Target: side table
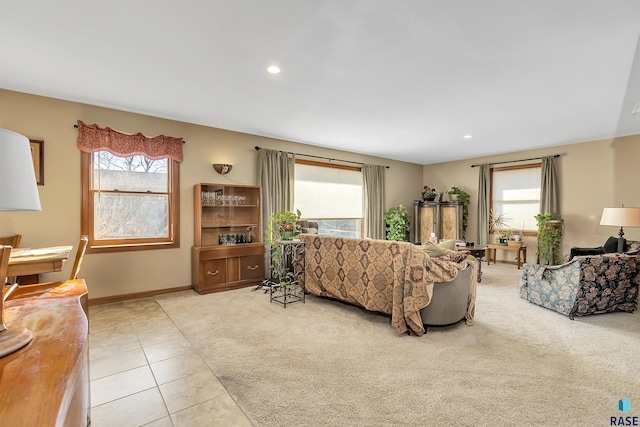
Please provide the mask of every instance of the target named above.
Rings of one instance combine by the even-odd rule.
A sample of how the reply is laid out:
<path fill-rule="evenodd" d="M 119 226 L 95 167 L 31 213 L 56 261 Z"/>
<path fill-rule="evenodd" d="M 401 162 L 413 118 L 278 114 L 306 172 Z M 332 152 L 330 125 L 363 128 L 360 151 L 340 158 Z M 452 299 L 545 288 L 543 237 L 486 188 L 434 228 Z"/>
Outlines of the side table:
<path fill-rule="evenodd" d="M 488 251 L 487 260 L 487 265 L 491 264 L 492 255 L 493 253 L 493 259 L 494 265 L 496 262 L 496 254 L 498 249 L 500 250 L 511 251 L 516 252 L 517 256 L 517 268 L 520 269 L 522 263 L 527 261 L 526 256 L 526 245 L 513 245 L 515 246 L 504 245 L 488 244 L 487 247 Z"/>
<path fill-rule="evenodd" d="M 474 257 L 478 259 L 478 263 L 477 282 L 480 283 L 482 275 L 481 267 L 482 263 L 482 258 L 485 256 L 487 247 L 465 246 L 467 247 L 460 247 L 460 250 L 469 251 Z"/>

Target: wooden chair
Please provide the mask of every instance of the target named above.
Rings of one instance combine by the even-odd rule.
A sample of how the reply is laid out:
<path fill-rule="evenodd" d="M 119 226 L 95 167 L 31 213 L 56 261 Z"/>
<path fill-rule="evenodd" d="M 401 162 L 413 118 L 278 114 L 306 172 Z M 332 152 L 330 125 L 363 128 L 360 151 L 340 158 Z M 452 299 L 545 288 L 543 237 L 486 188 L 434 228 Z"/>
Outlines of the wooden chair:
<path fill-rule="evenodd" d="M 77 279 L 77 278 L 81 265 L 86 249 L 88 245 L 88 235 L 83 235 L 80 239 L 75 258 L 74 263 L 69 280 L 73 280 Z"/>
<path fill-rule="evenodd" d="M 8 265 L 12 247 L 9 245 L 0 245 L 0 283 L 6 283 L 8 270 Z M 4 323 L 4 306 L 5 294 L 8 298 L 8 292 L 10 288 L 6 286 L 2 286 L 2 295 L 0 298 L 0 332 L 7 329 Z"/>
<path fill-rule="evenodd" d="M 14 247 L 12 248 L 16 248 L 18 247 L 21 240 L 21 235 L 17 234 L 17 235 L 5 237 L 0 237 L 0 245 L 8 245 Z"/>
<path fill-rule="evenodd" d="M 0 245 L 7 245 L 13 248 L 17 248 L 19 245 L 21 239 L 21 235 L 17 234 L 18 235 L 4 237 L 0 237 Z M 9 277 L 3 276 L 5 277 L 0 277 L 0 283 L 4 283 L 8 284 L 17 282 L 17 277 Z M 9 252 L 10 254 L 10 249 Z"/>
<path fill-rule="evenodd" d="M 18 287 L 17 283 L 10 286 L 2 286 L 2 295 L 0 299 L 0 357 L 14 352 L 26 345 L 32 340 L 33 336 L 31 331 L 23 327 L 8 327 L 5 325 L 4 310 L 4 303 Z M 12 247 L 8 245 L 0 245 L 0 283 L 5 283 L 7 278 L 9 259 Z"/>

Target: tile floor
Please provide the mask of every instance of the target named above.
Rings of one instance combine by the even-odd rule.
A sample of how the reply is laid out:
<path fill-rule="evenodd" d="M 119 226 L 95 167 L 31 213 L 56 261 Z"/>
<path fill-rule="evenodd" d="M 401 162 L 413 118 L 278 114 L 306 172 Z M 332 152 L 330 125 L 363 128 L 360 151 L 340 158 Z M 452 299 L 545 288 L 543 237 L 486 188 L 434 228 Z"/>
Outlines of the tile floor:
<path fill-rule="evenodd" d="M 250 422 L 196 351 L 179 331 L 154 298 L 149 298 L 89 307 L 89 319 L 91 411 L 92 427 L 118 426 L 189 427 L 208 426 L 252 426 Z M 161 298 L 172 298 L 171 294 Z"/>

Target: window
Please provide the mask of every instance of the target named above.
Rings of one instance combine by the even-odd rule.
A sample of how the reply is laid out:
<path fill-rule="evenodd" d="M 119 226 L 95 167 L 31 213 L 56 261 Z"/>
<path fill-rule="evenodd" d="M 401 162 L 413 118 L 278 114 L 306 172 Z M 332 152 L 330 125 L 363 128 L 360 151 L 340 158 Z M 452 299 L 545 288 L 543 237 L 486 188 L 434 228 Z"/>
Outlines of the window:
<path fill-rule="evenodd" d="M 87 125 L 78 119 L 78 147 L 81 151 L 81 233 L 89 236 L 88 253 L 170 248 L 179 247 L 179 164 L 182 160 L 182 139 L 163 135 L 150 138 L 140 134 L 125 134 L 109 128 L 101 128 L 95 124 Z"/>
<path fill-rule="evenodd" d="M 491 175 L 491 197 L 492 209 L 496 215 L 504 214 L 508 222 L 509 228 L 513 229 L 534 232 L 538 231 L 535 217 L 539 212 L 540 200 L 541 164 L 525 165 L 508 167 L 492 168 Z"/>
<path fill-rule="evenodd" d="M 303 219 L 319 222 L 318 234 L 346 237 L 363 237 L 363 187 L 361 167 L 328 164 L 297 159 L 295 166 L 294 201 L 294 209 L 300 209 Z"/>
<path fill-rule="evenodd" d="M 83 200 L 82 233 L 89 235 L 89 247 L 92 252 L 178 247 L 179 200 L 178 179 L 179 162 L 168 159 L 153 160 L 141 155 L 123 157 L 115 155 L 107 151 L 97 151 L 92 153 L 82 153 Z"/>

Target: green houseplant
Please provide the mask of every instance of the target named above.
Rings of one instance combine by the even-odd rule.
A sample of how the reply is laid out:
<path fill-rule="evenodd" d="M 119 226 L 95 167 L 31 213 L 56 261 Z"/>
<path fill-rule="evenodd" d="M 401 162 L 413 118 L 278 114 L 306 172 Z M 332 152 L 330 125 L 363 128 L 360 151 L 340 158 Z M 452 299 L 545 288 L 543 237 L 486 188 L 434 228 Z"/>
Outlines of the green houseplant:
<path fill-rule="evenodd" d="M 267 228 L 267 235 L 265 242 L 270 246 L 271 258 L 271 280 L 288 289 L 291 285 L 286 282 L 287 273 L 282 246 L 277 244 L 278 241 L 285 240 L 292 240 L 297 232 L 301 229 L 298 222 L 301 216 L 300 209 L 295 212 L 289 211 L 272 213 L 269 217 L 269 222 Z"/>
<path fill-rule="evenodd" d="M 387 240 L 406 241 L 410 228 L 410 217 L 405 207 L 401 203 L 399 206 L 390 208 L 386 212 L 385 210 L 384 218 L 386 225 L 386 236 Z"/>
<path fill-rule="evenodd" d="M 556 265 L 561 263 L 562 261 L 560 248 L 563 236 L 563 218 L 559 215 L 554 215 L 550 213 L 535 215 L 538 227 L 538 241 L 537 254 L 542 262 L 547 265 Z"/>
<path fill-rule="evenodd" d="M 468 224 L 470 198 L 470 196 L 468 193 L 461 188 L 457 186 L 453 186 L 448 190 L 448 194 L 451 201 L 456 200 L 462 202 L 463 206 L 463 228 L 462 237 L 464 240 Z"/>
<path fill-rule="evenodd" d="M 301 211 L 297 209 L 295 213 L 288 210 L 283 213 L 281 212 L 275 212 L 270 215 L 267 230 L 268 237 L 267 238 L 267 243 L 280 240 L 292 240 L 300 229 L 298 222 L 301 216 Z"/>

